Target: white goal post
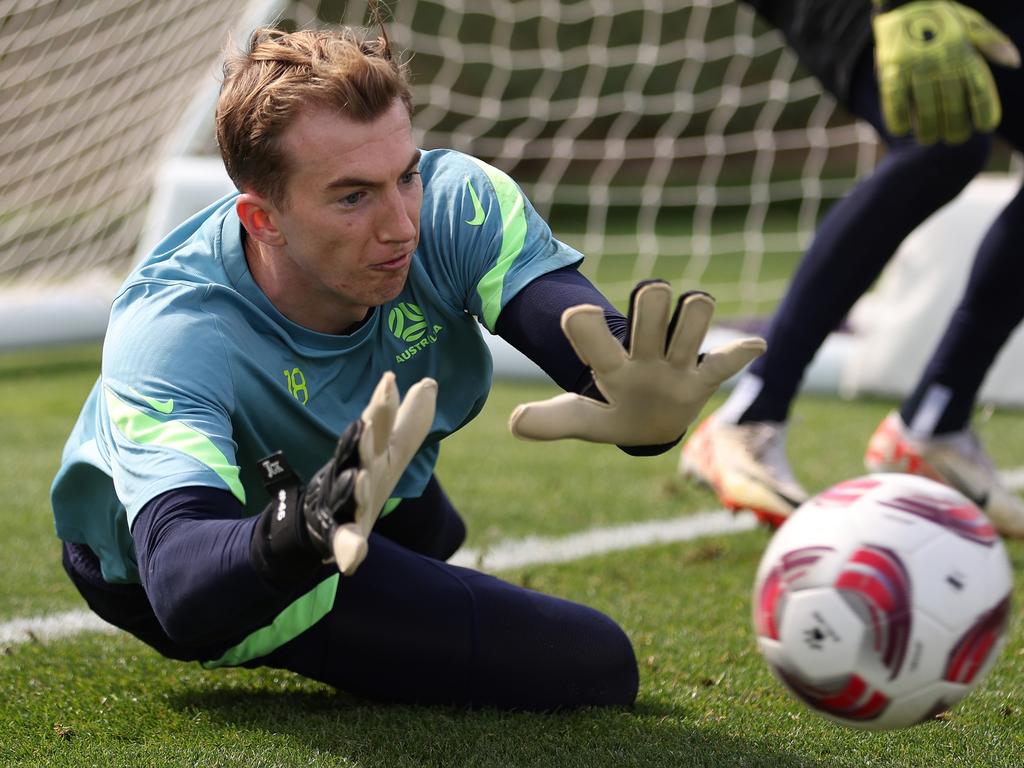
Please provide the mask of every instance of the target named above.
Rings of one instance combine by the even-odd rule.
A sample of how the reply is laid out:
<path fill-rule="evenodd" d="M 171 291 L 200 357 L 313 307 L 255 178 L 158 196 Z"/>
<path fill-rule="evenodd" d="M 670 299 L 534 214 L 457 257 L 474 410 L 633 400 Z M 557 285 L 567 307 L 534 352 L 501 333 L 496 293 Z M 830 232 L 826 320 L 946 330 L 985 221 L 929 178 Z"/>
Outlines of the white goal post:
<path fill-rule="evenodd" d="M 680 289 L 698 286 L 717 296 L 722 318 L 764 317 L 778 300 L 823 211 L 874 165 L 880 154 L 872 129 L 849 118 L 785 48 L 780 36 L 736 0 L 389 0 L 389 32 L 397 48 L 409 51 L 415 103 L 414 130 L 421 146 L 453 146 L 511 172 L 560 237 L 588 254 L 583 270 L 622 307 L 635 280 L 658 275 Z M 212 139 L 212 103 L 217 87 L 217 62 L 230 31 L 241 44 L 251 26 L 272 21 L 294 26 L 365 22 L 368 0 L 316 0 L 249 3 L 244 12 L 226 0 L 0 0 L 0 264 L 0 347 L 100 335 L 114 287 L 141 252 L 169 227 L 226 188 Z M 847 361 L 826 350 L 826 388 L 837 386 Z"/>
<path fill-rule="evenodd" d="M 219 55 L 227 34 L 269 18 L 282 3 L 259 0 L 239 3 L 211 0 L 0 0 L 0 337 L 0 348 L 91 339 L 101 337 L 112 294 L 135 258 L 157 171 L 168 157 L 181 152 L 182 131 L 207 117 L 196 84 L 213 84 Z"/>

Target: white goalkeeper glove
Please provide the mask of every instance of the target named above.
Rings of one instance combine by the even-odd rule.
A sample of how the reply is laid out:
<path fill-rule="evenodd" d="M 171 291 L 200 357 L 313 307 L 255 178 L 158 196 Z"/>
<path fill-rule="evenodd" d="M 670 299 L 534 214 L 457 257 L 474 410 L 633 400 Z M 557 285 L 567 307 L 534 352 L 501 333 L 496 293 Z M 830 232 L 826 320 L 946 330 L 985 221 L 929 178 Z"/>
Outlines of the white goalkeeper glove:
<path fill-rule="evenodd" d="M 398 481 L 430 430 L 435 414 L 437 382 L 427 377 L 410 388 L 401 403 L 393 372 L 384 374 L 374 391 L 370 401 L 362 413 L 363 429 L 358 444 L 359 466 L 354 483 L 355 512 L 353 521 L 338 525 L 333 534 L 332 547 L 335 561 L 340 571 L 346 575 L 354 573 L 367 554 L 367 538 Z"/>
<path fill-rule="evenodd" d="M 629 314 L 629 334 L 625 348 L 609 331 L 601 307 L 583 304 L 564 310 L 560 326 L 581 360 L 592 369 L 594 382 L 606 402 L 569 392 L 546 400 L 518 405 L 510 417 L 509 428 L 516 437 L 529 440 L 554 440 L 568 438 L 633 447 L 673 444 L 682 436 L 718 387 L 766 349 L 763 338 L 743 338 L 699 356 L 699 350 L 709 327 L 714 308 L 714 298 L 700 291 L 682 294 L 670 319 L 671 289 L 664 281 L 640 282 L 632 293 Z"/>

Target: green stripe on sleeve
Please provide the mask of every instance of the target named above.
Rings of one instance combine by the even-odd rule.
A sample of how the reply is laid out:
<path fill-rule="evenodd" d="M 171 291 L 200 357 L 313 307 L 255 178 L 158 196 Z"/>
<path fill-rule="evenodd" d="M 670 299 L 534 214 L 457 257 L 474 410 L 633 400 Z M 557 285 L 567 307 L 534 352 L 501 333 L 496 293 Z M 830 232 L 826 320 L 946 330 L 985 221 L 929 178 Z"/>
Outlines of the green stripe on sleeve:
<path fill-rule="evenodd" d="M 104 388 L 107 407 L 112 421 L 117 428 L 129 441 L 144 445 L 156 445 L 179 451 L 194 458 L 210 468 L 225 482 L 232 493 L 241 503 L 245 504 L 245 492 L 239 477 L 240 469 L 230 462 L 227 458 L 207 436 L 180 421 L 174 420 L 160 421 L 122 400 L 108 389 Z"/>
<path fill-rule="evenodd" d="M 402 497 L 390 497 L 383 506 L 380 516 L 381 518 L 391 513 L 402 501 Z"/>
<path fill-rule="evenodd" d="M 478 166 L 486 173 L 497 196 L 502 224 L 502 245 L 497 262 L 483 277 L 478 284 L 477 290 L 482 302 L 484 324 L 489 330 L 494 331 L 496 321 L 502 306 L 502 295 L 505 276 L 521 252 L 526 238 L 527 228 L 523 195 L 513 180 L 501 171 L 473 157 Z"/>
<path fill-rule="evenodd" d="M 334 574 L 286 607 L 270 624 L 252 633 L 239 643 L 226 651 L 219 659 L 202 662 L 202 666 L 209 669 L 227 666 L 237 666 L 251 660 L 265 656 L 304 632 L 326 616 L 333 606 L 341 574 Z"/>

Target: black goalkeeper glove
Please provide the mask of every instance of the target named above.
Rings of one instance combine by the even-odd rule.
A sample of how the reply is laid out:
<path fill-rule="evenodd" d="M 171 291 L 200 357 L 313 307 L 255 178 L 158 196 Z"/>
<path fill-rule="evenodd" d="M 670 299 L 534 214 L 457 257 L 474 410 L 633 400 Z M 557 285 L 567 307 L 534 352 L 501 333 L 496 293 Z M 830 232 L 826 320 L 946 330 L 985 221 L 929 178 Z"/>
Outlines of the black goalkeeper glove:
<path fill-rule="evenodd" d="M 334 560 L 342 573 L 352 575 L 366 556 L 368 535 L 404 470 L 424 440 L 433 421 L 437 389 L 434 380 L 425 378 L 410 388 L 404 400 L 400 401 L 393 373 L 387 371 L 381 379 L 361 417 L 347 427 L 339 439 L 332 457 L 317 471 L 304 489 L 280 452 L 258 463 L 272 500 L 264 510 L 252 538 L 251 557 L 254 566 L 275 583 L 291 583 L 312 573 L 323 563 Z"/>
<path fill-rule="evenodd" d="M 290 583 L 304 578 L 332 559 L 331 542 L 338 525 L 355 521 L 355 479 L 359 468 L 358 442 L 363 430 L 362 420 L 356 420 L 349 425 L 338 440 L 333 455 L 314 475 L 307 486 L 303 487 L 282 453 L 278 452 L 257 462 L 271 500 L 263 511 L 252 540 L 251 558 L 256 567 L 274 583 Z"/>

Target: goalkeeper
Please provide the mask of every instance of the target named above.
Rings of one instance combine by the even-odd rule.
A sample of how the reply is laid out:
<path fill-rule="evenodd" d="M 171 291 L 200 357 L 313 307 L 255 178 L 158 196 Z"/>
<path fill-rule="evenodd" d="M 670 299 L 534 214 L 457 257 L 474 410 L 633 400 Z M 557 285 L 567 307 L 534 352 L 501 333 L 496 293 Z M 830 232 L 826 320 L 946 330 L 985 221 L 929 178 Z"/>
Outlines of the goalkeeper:
<path fill-rule="evenodd" d="M 544 368 L 567 394 L 516 408 L 510 429 L 524 439 L 582 438 L 642 454 L 669 450 L 718 386 L 763 350 L 763 340 L 749 339 L 698 356 L 714 303 L 705 293 L 684 294 L 674 309 L 665 283 L 640 284 L 624 318 L 576 271 L 582 255 L 558 241 L 507 174 L 454 150 L 421 151 L 413 144 L 405 66 L 393 55 L 384 30 L 374 38 L 351 31 L 254 32 L 247 51 L 228 58 L 216 115 L 218 143 L 229 174 L 239 189 L 174 230 L 130 275 L 113 303 L 100 376 L 67 443 L 51 496 L 67 572 L 95 613 L 171 658 L 198 661 L 207 667 L 264 666 L 286 669 L 379 700 L 532 709 L 632 703 L 639 681 L 630 640 L 610 618 L 588 607 L 540 594 L 444 562 L 464 541 L 465 526 L 433 473 L 440 441 L 476 416 L 488 394 L 492 365 L 478 325 L 505 338 Z"/>
<path fill-rule="evenodd" d="M 727 506 L 749 509 L 776 525 L 808 496 L 789 467 L 785 451 L 785 425 L 804 372 L 820 345 L 872 283 L 903 240 L 932 213 L 951 200 L 984 167 L 997 134 L 1018 151 L 1024 148 L 1024 83 L 1018 48 L 1024 41 L 1024 7 L 1020 3 L 880 0 L 872 7 L 867 0 L 750 0 L 750 4 L 782 31 L 803 62 L 844 105 L 875 128 L 888 150 L 876 169 L 833 206 L 822 221 L 768 329 L 768 352 L 749 368 L 726 403 L 697 429 L 682 451 L 681 471 L 709 483 Z M 994 221 L 979 246 L 963 296 L 917 384 L 901 406 L 883 421 L 868 444 L 865 462 L 870 470 L 920 473 L 949 482 L 981 506 L 1004 535 L 1024 537 L 1024 502 L 1004 485 L 970 427 L 970 415 L 984 377 L 1000 349 L 1024 315 L 1018 288 L 1024 284 L 1024 261 L 1018 252 L 1024 237 L 1024 197 L 1018 192 Z"/>

